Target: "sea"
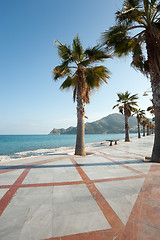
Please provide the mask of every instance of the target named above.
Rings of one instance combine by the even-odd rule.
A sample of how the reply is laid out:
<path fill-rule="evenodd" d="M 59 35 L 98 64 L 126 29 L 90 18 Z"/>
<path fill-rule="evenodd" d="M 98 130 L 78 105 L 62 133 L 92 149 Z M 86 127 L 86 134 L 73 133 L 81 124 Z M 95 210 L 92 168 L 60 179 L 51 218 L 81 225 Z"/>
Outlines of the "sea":
<path fill-rule="evenodd" d="M 0 135 L 0 161 L 4 159 L 14 159 L 28 157 L 33 156 L 48 155 L 54 152 L 53 151 L 53 150 L 57 151 L 58 148 L 61 152 L 62 151 L 69 147 L 74 147 L 76 142 L 76 135 Z M 90 143 L 103 142 L 108 139 L 124 139 L 124 134 L 86 134 L 85 137 L 85 143 Z M 130 137 L 137 137 L 137 133 L 132 133 L 131 132 Z"/>

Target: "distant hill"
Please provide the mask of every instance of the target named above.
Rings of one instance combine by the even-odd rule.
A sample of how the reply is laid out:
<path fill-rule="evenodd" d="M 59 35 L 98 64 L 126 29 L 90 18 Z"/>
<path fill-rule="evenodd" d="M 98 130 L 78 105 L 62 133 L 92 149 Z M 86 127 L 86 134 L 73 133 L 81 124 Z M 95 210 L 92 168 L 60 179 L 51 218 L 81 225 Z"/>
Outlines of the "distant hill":
<path fill-rule="evenodd" d="M 125 122 L 124 115 L 116 113 L 112 114 L 111 114 L 101 119 L 90 123 L 86 123 L 85 126 L 85 133 L 88 134 L 103 134 L 120 133 L 124 133 L 125 131 Z M 68 134 L 76 134 L 76 127 L 70 127 L 66 129 L 63 128 L 59 129 L 54 128 L 49 134 L 51 135 Z M 137 132 L 137 121 L 136 117 L 130 117 L 129 120 L 130 132 Z"/>

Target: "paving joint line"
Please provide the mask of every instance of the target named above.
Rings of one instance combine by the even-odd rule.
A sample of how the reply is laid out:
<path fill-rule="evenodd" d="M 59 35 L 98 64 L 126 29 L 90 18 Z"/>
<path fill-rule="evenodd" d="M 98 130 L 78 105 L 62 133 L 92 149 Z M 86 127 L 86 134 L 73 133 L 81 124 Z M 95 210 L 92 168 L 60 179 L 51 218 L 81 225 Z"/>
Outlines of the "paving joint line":
<path fill-rule="evenodd" d="M 75 166 L 78 172 L 82 178 L 91 194 L 93 198 L 97 203 L 103 214 L 111 226 L 113 230 L 115 233 L 116 234 L 121 231 L 124 227 L 124 225 L 120 219 L 103 196 L 96 187 L 94 183 L 92 181 L 78 164 L 74 158 L 71 158 L 72 163 L 78 166 Z M 91 184 L 88 184 L 89 183 Z"/>
<path fill-rule="evenodd" d="M 7 172 L 19 170 L 25 168 L 26 166 L 30 166 L 29 167 L 33 165 L 34 166 L 38 165 L 42 165 L 46 163 L 54 162 L 63 160 L 67 158 L 70 159 L 70 156 L 62 156 L 64 157 L 60 157 L 55 159 L 47 160 L 43 160 L 31 163 L 28 163 L 24 164 L 26 163 L 19 165 L 15 165 L 9 166 L 3 167 L 5 166 L 0 166 L 0 174 L 7 173 Z M 13 169 L 9 169 L 9 167 L 13 167 Z"/>
<path fill-rule="evenodd" d="M 142 186 L 141 190 L 138 196 L 127 222 L 124 230 L 121 234 L 116 240 L 135 239 L 140 239 L 140 235 L 142 231 L 143 222 L 144 214 L 146 210 L 146 203 L 148 199 L 149 195 L 150 196 L 152 195 L 150 193 L 153 186 L 151 183 L 148 190 L 148 182 L 150 181 L 150 177 L 152 174 L 152 172 L 153 164 L 152 164 Z M 150 192 L 149 190 L 150 188 Z"/>
<path fill-rule="evenodd" d="M 119 165 L 127 169 L 139 174 L 143 174 L 143 172 L 141 172 L 135 169 L 125 165 L 126 164 L 122 164 L 120 163 Z M 105 155 L 107 154 L 103 153 L 103 157 L 104 157 L 110 161 L 115 162 L 113 163 L 118 163 L 118 161 L 116 161 Z"/>
<path fill-rule="evenodd" d="M 30 170 L 31 169 L 25 169 L 19 176 L 13 184 L 0 200 L 0 217 L 4 211 L 7 207 L 10 202 L 16 193 L 18 191 L 19 187 L 24 180 L 28 174 Z"/>

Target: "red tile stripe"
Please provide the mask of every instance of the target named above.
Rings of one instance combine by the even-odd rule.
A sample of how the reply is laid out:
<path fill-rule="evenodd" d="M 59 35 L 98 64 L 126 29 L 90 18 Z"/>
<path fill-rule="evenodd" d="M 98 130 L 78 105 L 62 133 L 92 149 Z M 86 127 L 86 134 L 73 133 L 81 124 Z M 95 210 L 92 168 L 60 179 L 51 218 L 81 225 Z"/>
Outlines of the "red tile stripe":
<path fill-rule="evenodd" d="M 146 178 L 139 195 L 134 206 L 127 223 L 124 232 L 115 240 L 133 240 L 146 239 L 142 237 L 144 233 L 144 237 L 145 236 L 145 232 L 148 227 L 153 226 L 153 228 L 157 228 L 157 233 L 159 230 L 159 237 L 160 235 L 160 210 L 159 208 L 160 204 L 160 200 L 159 196 L 160 192 L 160 188 L 159 184 L 155 184 L 160 182 L 160 174 L 159 176 L 160 169 L 160 165 L 158 164 L 152 164 L 150 168 L 149 172 Z M 154 231 L 150 231 L 149 230 L 150 234 L 147 239 L 153 239 L 151 240 L 158 239 L 156 234 L 156 236 L 154 236 Z"/>
<path fill-rule="evenodd" d="M 108 182 L 115 181 L 119 181 L 133 179 L 142 178 L 146 177 L 146 174 L 142 174 L 134 176 L 129 176 L 116 178 L 102 179 L 92 180 L 93 183 Z"/>
<path fill-rule="evenodd" d="M 113 147 L 112 145 L 112 149 L 114 146 L 114 150 L 119 151 L 123 153 L 129 154 L 133 154 L 137 156 L 138 157 L 144 157 L 144 155 L 142 154 L 140 154 L 133 152 L 126 151 L 119 149 L 116 148 L 116 145 L 114 145 Z M 99 150 L 106 150 L 106 148 L 110 148 L 110 146 L 109 145 L 105 145 L 107 146 L 99 147 Z M 132 158 L 134 157 L 126 156 L 123 158 Z M 94 150 L 89 151 L 93 153 L 97 151 Z M 117 156 L 112 155 L 110 156 L 119 157 L 121 158 L 121 156 Z M 109 155 L 111 154 L 107 153 L 107 155 Z"/>
<path fill-rule="evenodd" d="M 109 240 L 114 239 L 114 235 L 115 235 L 112 229 L 105 229 L 107 230 L 94 231 L 85 233 L 69 235 L 59 237 L 44 239 L 45 240 Z"/>
<path fill-rule="evenodd" d="M 0 185 L 0 189 L 7 189 L 11 187 L 13 185 Z"/>
<path fill-rule="evenodd" d="M 132 171 L 138 174 L 142 174 L 143 173 L 135 169 L 125 165 L 126 164 L 120 164 L 120 166 Z M 118 163 L 118 161 L 116 161 L 109 157 L 104 153 L 103 152 L 103 157 L 110 161 L 115 162 L 113 163 Z"/>
<path fill-rule="evenodd" d="M 38 162 L 27 163 L 20 165 L 11 165 L 15 167 L 17 166 L 18 167 L 22 166 L 23 169 L 23 166 L 30 166 L 34 165 L 32 166 L 46 164 L 46 163 L 55 162 L 61 160 L 65 160 L 66 158 L 70 158 L 70 156 L 66 156 L 64 157 L 65 156 L 57 158 L 56 159 L 46 160 L 36 161 Z M 18 170 L 21 168 L 16 168 L 18 169 L 0 169 L 0 174 L 9 172 Z M 1 166 L 5 167 L 2 165 L 1 165 Z"/>
<path fill-rule="evenodd" d="M 116 149 L 113 150 L 117 150 L 124 153 L 128 154 L 132 154 L 136 155 L 140 157 L 140 156 L 143 157 L 145 156 L 143 154 L 139 154 L 135 152 L 131 152 L 119 149 L 114 148 Z"/>
<path fill-rule="evenodd" d="M 1 199 L 0 202 L 0 217 L 4 211 L 17 191 L 19 188 L 19 186 L 24 180 L 30 170 L 31 169 L 25 169 L 22 173 L 17 179 L 15 182 L 5 194 Z"/>
<path fill-rule="evenodd" d="M 20 183 L 19 188 L 42 187 L 57 186 L 74 185 L 84 184 L 84 182 L 82 181 L 74 181 L 70 182 L 63 182 L 49 183 L 45 183 L 29 184 L 21 184 Z M 117 181 L 133 179 L 139 178 L 143 178 L 147 175 L 145 174 L 140 174 L 142 175 L 133 176 L 129 176 L 116 178 L 100 179 L 95 180 L 91 180 L 92 183 L 97 183 L 104 182 Z M 11 187 L 13 185 L 0 185 L 0 189 L 7 189 Z"/>
<path fill-rule="evenodd" d="M 102 152 L 100 153 L 104 154 L 109 157 L 117 158 L 126 159 L 124 158 L 128 159 L 132 159 L 133 161 L 133 158 L 139 160 L 139 157 L 133 157 L 132 155 L 132 157 L 121 155 L 122 156 L 115 155 L 111 154 L 113 155 L 106 153 Z"/>
<path fill-rule="evenodd" d="M 62 182 L 50 183 L 46 183 L 32 184 L 21 184 L 20 187 L 21 188 L 38 187 L 45 187 L 54 186 L 58 186 L 73 185 L 77 185 L 84 184 L 84 182 L 82 181 L 74 181 L 72 182 Z"/>
<path fill-rule="evenodd" d="M 117 234 L 122 231 L 122 230 L 124 227 L 124 225 L 120 219 L 108 203 L 102 195 L 98 190 L 94 184 L 86 174 L 83 170 L 77 163 L 74 158 L 71 158 L 72 163 L 74 164 L 78 172 L 82 178 L 88 189 L 97 203 L 105 217 L 111 226 L 115 234 Z"/>

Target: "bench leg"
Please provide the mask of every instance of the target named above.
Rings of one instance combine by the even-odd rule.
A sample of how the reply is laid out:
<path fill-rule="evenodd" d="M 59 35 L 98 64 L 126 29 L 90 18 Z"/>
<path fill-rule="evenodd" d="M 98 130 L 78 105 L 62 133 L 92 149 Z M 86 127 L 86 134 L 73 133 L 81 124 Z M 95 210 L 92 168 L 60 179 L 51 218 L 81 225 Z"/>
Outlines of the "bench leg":
<path fill-rule="evenodd" d="M 117 141 L 115 141 L 115 145 L 117 145 Z"/>
<path fill-rule="evenodd" d="M 112 146 L 112 141 L 110 141 L 110 145 L 108 146 Z"/>

